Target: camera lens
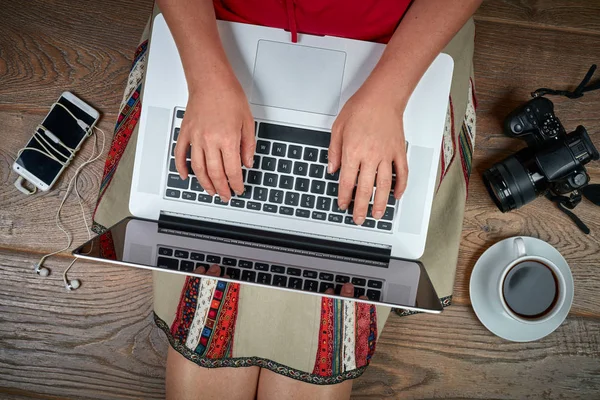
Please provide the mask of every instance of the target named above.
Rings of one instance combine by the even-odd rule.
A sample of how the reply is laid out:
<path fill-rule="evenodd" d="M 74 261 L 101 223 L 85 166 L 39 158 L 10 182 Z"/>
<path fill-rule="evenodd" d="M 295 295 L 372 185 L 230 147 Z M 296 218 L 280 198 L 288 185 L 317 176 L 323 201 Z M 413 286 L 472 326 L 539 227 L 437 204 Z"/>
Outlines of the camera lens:
<path fill-rule="evenodd" d="M 532 172 L 527 169 L 520 160 L 531 158 L 525 156 L 524 151 L 527 152 L 528 148 L 494 165 L 483 173 L 483 177 L 485 185 L 492 198 L 499 209 L 503 212 L 507 212 L 519 208 L 533 200 L 537 197 L 537 193 L 546 188 L 536 187 L 536 183 L 543 184 L 541 180 L 536 182 L 533 178 Z"/>

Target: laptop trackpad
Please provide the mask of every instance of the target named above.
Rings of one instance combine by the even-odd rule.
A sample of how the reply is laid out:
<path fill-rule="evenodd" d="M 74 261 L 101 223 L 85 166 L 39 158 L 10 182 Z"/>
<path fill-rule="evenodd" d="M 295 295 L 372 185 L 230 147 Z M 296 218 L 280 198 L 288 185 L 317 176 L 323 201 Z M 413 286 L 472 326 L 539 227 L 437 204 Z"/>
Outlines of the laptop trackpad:
<path fill-rule="evenodd" d="M 341 88 L 346 57 L 346 52 L 264 40 L 259 40 L 253 78 L 253 86 L 250 102 L 254 104 L 336 116 L 339 108 Z"/>

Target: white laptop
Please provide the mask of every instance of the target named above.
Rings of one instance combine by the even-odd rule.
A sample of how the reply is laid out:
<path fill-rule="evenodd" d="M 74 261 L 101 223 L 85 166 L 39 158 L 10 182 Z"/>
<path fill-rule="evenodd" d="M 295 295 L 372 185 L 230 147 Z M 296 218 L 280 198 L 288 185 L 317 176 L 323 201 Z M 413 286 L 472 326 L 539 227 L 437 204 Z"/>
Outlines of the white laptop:
<path fill-rule="evenodd" d="M 257 146 L 253 169 L 244 169 L 245 194 L 233 197 L 227 204 L 205 192 L 193 174 L 183 182 L 175 171 L 173 151 L 188 101 L 187 86 L 178 50 L 161 13 L 153 21 L 129 206 L 133 217 L 115 227 L 112 236 L 121 238 L 119 255 L 112 262 L 189 274 L 198 264 L 215 263 L 222 265 L 222 279 L 319 294 L 331 286 L 338 293 L 342 284 L 349 281 L 355 284 L 357 298 L 366 295 L 370 302 L 423 311 L 441 312 L 441 305 L 419 258 L 424 250 L 437 173 L 453 68 L 451 56 L 440 54 L 425 73 L 409 100 L 404 116 L 409 174 L 406 191 L 399 202 L 390 194 L 385 216 L 378 222 L 369 215 L 361 227 L 352 222 L 352 206 L 345 212 L 337 207 L 338 174 L 330 175 L 326 172 L 330 129 L 341 108 L 367 78 L 385 48 L 382 44 L 326 36 L 298 35 L 298 43 L 289 43 L 289 33 L 284 30 L 218 20 L 218 29 L 226 54 L 247 97 L 256 123 Z M 102 259 L 107 257 L 85 255 L 82 246 L 75 255 Z"/>

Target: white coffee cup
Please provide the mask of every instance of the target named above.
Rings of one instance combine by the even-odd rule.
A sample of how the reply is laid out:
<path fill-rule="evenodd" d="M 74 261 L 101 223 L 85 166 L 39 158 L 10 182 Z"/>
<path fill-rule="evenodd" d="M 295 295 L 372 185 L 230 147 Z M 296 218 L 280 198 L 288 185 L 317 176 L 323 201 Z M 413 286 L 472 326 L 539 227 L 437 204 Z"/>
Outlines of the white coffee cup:
<path fill-rule="evenodd" d="M 516 237 L 513 241 L 514 245 L 514 253 L 511 262 L 504 267 L 497 284 L 498 294 L 505 312 L 514 319 L 520 322 L 528 324 L 537 324 L 545 322 L 554 317 L 559 311 L 565 302 L 566 296 L 566 286 L 564 276 L 558 267 L 549 259 L 533 254 L 529 254 L 526 248 L 524 239 L 520 237 Z M 539 316 L 527 317 L 520 315 L 513 311 L 507 302 L 504 291 L 505 287 L 505 281 L 509 273 L 515 268 L 528 261 L 538 264 L 542 264 L 551 271 L 554 279 L 556 292 L 554 300 L 549 307 Z M 525 298 L 526 294 L 522 293 Z"/>

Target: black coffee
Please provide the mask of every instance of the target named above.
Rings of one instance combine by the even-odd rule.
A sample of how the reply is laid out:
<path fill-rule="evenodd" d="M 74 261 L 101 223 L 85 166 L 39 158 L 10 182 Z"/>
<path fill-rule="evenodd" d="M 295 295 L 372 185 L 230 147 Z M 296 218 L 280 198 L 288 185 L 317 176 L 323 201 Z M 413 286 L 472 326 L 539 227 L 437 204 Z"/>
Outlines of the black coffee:
<path fill-rule="evenodd" d="M 503 293 L 505 301 L 512 312 L 521 317 L 529 319 L 533 319 L 542 317 L 553 309 L 557 301 L 559 292 L 557 279 L 550 267 L 540 262 L 533 260 L 526 260 L 513 266 L 506 276 L 503 283 Z"/>

